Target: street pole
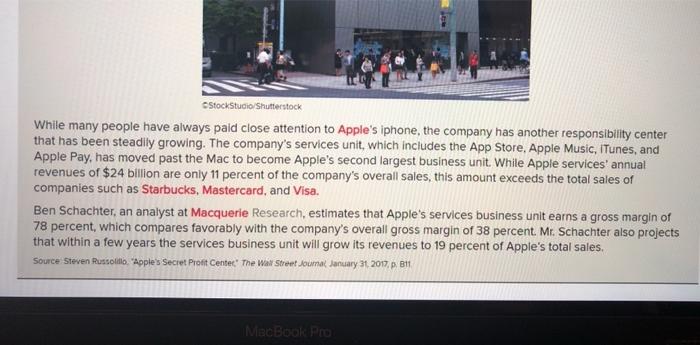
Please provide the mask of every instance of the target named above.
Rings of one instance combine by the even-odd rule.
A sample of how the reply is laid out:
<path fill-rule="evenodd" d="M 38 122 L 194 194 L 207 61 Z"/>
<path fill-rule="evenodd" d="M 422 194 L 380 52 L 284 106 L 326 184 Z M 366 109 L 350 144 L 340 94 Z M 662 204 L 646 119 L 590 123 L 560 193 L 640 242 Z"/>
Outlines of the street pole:
<path fill-rule="evenodd" d="M 263 16 L 262 41 L 262 45 L 261 49 L 265 49 L 266 45 L 267 30 L 268 12 L 268 7 L 264 7 L 263 12 Z"/>
<path fill-rule="evenodd" d="M 451 78 L 452 83 L 457 81 L 457 47 L 456 19 L 457 17 L 455 9 L 455 2 L 457 1 L 451 0 L 450 3 L 449 15 L 450 37 L 450 64 L 451 72 L 450 70 Z"/>
<path fill-rule="evenodd" d="M 284 51 L 284 18 L 285 4 L 285 0 L 280 0 L 279 11 L 279 49 L 280 51 Z"/>

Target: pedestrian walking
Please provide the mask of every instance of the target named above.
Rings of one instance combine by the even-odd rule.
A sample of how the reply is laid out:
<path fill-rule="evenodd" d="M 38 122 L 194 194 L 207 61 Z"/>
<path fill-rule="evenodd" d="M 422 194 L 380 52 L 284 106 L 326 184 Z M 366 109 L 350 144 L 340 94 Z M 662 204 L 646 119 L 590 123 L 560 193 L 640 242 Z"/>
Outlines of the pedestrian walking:
<path fill-rule="evenodd" d="M 264 49 L 258 54 L 257 58 L 259 78 L 258 79 L 258 84 L 262 85 L 264 83 L 269 83 L 271 78 L 269 78 L 270 73 L 271 73 L 270 69 L 271 65 L 271 57 L 269 53 L 268 49 Z"/>
<path fill-rule="evenodd" d="M 382 76 L 382 87 L 389 87 L 389 78 L 391 71 L 391 59 L 390 52 L 388 52 L 384 54 L 385 55 L 381 58 L 380 71 L 380 72 Z"/>
<path fill-rule="evenodd" d="M 459 53 L 458 60 L 458 69 L 459 75 L 466 74 L 467 67 L 467 60 L 465 56 L 464 52 L 460 51 Z"/>
<path fill-rule="evenodd" d="M 286 81 L 287 79 L 286 74 L 286 70 L 288 62 L 286 56 L 285 56 L 283 51 L 279 51 L 278 54 L 276 61 L 276 80 L 279 81 Z"/>
<path fill-rule="evenodd" d="M 470 56 L 469 59 L 469 67 L 472 79 L 477 79 L 477 74 L 479 62 L 479 58 L 478 54 L 476 50 L 474 50 Z"/>
<path fill-rule="evenodd" d="M 441 73 L 443 74 L 445 73 L 444 64 L 444 60 L 440 49 L 438 46 L 436 53 L 437 56 L 436 56 L 438 63 L 439 68 Z"/>
<path fill-rule="evenodd" d="M 354 81 L 355 76 L 354 63 L 355 59 L 354 58 L 351 54 L 349 50 L 345 50 L 345 55 L 342 60 L 342 63 L 345 69 L 346 77 L 346 81 L 347 85 L 356 85 Z"/>
<path fill-rule="evenodd" d="M 367 89 L 371 89 L 371 85 L 374 66 L 373 67 L 371 60 L 367 57 L 366 56 L 360 68 L 363 75 L 364 73 L 364 80 L 365 88 Z"/>
<path fill-rule="evenodd" d="M 341 72 L 342 64 L 342 59 L 343 57 L 341 49 L 337 49 L 334 55 L 334 64 L 336 72 L 336 76 L 340 76 Z"/>
<path fill-rule="evenodd" d="M 497 58 L 497 54 L 495 50 L 496 49 L 491 49 L 489 56 L 490 58 L 490 64 L 489 69 L 494 69 L 492 68 L 498 69 Z"/>
<path fill-rule="evenodd" d="M 422 81 L 423 70 L 425 66 L 424 67 L 424 62 L 420 54 L 418 54 L 416 60 L 416 69 L 418 80 L 418 81 Z"/>

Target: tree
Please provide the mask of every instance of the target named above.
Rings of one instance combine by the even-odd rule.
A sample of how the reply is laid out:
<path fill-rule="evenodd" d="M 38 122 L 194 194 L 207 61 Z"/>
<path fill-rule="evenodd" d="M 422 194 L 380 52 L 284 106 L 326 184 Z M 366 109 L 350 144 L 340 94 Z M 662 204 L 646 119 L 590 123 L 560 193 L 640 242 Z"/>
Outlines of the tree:
<path fill-rule="evenodd" d="M 212 34 L 222 37 L 240 35 L 252 36 L 257 35 L 261 35 L 262 17 L 262 13 L 245 1 L 239 0 L 204 0 L 203 19 L 203 31 L 205 35 Z"/>

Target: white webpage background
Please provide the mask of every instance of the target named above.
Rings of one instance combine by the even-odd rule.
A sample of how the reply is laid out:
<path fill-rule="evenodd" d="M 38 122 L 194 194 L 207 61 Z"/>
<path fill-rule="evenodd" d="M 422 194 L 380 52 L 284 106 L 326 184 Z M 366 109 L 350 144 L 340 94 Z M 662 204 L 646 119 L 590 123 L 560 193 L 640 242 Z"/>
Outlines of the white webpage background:
<path fill-rule="evenodd" d="M 324 283 L 173 281 L 139 281 L 17 280 L 17 169 L 18 1 L 2 0 L 0 4 L 0 77 L 0 155 L 3 165 L 0 175 L 0 296 L 75 297 L 171 297 L 196 298 L 384 299 L 459 300 L 642 300 L 700 301 L 700 286 L 568 284 L 460 284 L 400 283 Z M 637 78 L 633 75 L 612 74 L 639 70 L 629 66 L 645 58 L 660 60 L 648 72 L 662 77 L 650 93 L 648 85 L 640 85 L 639 108 L 654 103 L 649 97 L 664 97 L 673 91 L 698 96 L 700 79 L 696 65 L 700 50 L 695 42 L 700 33 L 700 1 L 535 1 L 533 5 L 532 29 L 533 51 L 545 51 L 548 44 L 557 43 L 557 31 L 562 28 L 579 33 L 576 37 L 592 41 L 569 42 L 583 48 L 574 51 L 578 55 L 560 57 L 574 60 L 567 63 L 591 64 L 591 73 L 599 73 L 595 78 Z M 658 113 L 658 121 L 666 121 L 670 115 L 676 121 L 690 121 L 687 125 L 697 133 L 699 119 L 696 104 L 681 104 L 669 109 L 669 114 Z M 534 71 L 530 104 L 536 104 L 538 99 L 563 96 L 568 92 L 587 92 L 582 89 L 562 90 L 552 85 L 547 86 L 537 82 L 540 77 Z M 601 55 L 610 54 L 610 50 L 619 57 L 619 69 L 596 65 Z M 700 195 L 700 183 L 697 179 L 684 182 L 693 195 Z M 515 107 L 498 104 L 492 106 L 493 112 L 517 111 Z M 186 2 L 163 2 L 161 6 L 191 6 Z M 566 12 L 567 4 L 575 4 L 577 13 Z M 603 98 L 607 96 L 604 90 L 588 90 Z M 699 203 L 698 199 L 677 201 L 681 203 Z M 646 118 L 640 126 L 654 127 Z M 618 107 L 613 99 L 606 101 L 613 108 Z M 566 121 L 559 119 L 552 124 L 565 125 Z M 607 114 L 590 114 L 603 117 Z"/>

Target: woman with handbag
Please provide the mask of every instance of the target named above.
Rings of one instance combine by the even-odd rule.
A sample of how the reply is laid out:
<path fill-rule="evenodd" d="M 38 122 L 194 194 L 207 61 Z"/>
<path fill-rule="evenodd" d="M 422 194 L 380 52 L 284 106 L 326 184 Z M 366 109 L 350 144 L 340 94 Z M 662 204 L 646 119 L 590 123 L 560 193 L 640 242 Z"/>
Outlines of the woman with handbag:
<path fill-rule="evenodd" d="M 381 58 L 380 71 L 381 75 L 382 73 L 382 87 L 389 87 L 389 78 L 391 71 L 390 64 L 391 66 L 391 57 L 389 52 L 388 52 L 384 54 L 385 55 Z"/>

